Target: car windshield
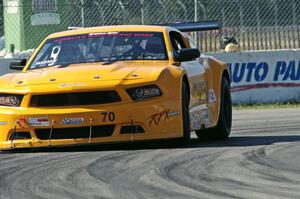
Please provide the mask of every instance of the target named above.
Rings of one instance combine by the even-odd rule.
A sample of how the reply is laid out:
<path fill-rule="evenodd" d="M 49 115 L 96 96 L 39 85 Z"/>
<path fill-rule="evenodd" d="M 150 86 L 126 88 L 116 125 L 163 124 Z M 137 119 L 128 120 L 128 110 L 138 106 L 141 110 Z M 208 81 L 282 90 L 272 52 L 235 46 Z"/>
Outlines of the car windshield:
<path fill-rule="evenodd" d="M 48 39 L 38 53 L 29 67 L 29 69 L 33 69 L 56 66 L 61 66 L 78 63 L 101 62 L 111 62 L 123 60 L 166 60 L 168 59 L 165 45 L 162 33 L 158 32 L 104 32 L 102 33 L 98 33 L 77 35 Z"/>

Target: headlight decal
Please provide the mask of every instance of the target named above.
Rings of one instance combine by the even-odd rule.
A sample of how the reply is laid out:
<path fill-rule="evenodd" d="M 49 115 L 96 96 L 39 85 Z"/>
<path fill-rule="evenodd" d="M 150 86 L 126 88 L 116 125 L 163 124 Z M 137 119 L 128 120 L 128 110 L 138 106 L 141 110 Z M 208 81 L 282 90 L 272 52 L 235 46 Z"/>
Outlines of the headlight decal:
<path fill-rule="evenodd" d="M 131 99 L 135 101 L 147 99 L 157 97 L 162 95 L 162 93 L 158 86 L 154 85 L 150 85 L 148 86 L 138 87 L 134 88 L 126 89 L 127 92 L 131 98 Z"/>
<path fill-rule="evenodd" d="M 19 107 L 21 104 L 22 100 L 24 96 L 23 95 L 11 94 L 0 94 L 0 106 L 6 106 L 15 107 Z"/>

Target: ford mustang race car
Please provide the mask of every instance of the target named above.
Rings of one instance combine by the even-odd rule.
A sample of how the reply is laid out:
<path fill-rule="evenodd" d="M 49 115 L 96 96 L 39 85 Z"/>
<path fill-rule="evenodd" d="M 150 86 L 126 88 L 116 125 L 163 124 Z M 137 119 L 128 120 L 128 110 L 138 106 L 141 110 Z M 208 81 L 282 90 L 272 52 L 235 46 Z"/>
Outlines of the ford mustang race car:
<path fill-rule="evenodd" d="M 186 32 L 213 29 L 217 26 L 214 22 L 202 23 L 175 23 L 167 26 L 157 25 L 127 25 L 84 28 L 51 34 L 43 41 L 29 60 L 23 60 L 12 63 L 10 67 L 21 72 L 3 75 L 0 79 L 0 150 L 7 150 L 17 148 L 29 148 L 119 142 L 126 142 L 178 138 L 184 142 L 190 139 L 191 131 L 195 131 L 199 138 L 205 133 L 214 134 L 215 138 L 225 139 L 229 136 L 231 128 L 231 102 L 229 73 L 226 64 L 211 57 L 201 55 Z"/>

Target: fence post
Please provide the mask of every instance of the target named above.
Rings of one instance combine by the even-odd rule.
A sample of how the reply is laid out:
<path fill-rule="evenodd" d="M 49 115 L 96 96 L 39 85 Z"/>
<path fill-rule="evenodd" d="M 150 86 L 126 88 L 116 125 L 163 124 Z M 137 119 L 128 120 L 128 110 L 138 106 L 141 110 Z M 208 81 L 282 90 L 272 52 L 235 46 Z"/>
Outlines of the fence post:
<path fill-rule="evenodd" d="M 84 0 L 81 0 L 81 26 L 84 27 L 85 27 L 85 23 L 84 10 Z"/>
<path fill-rule="evenodd" d="M 198 0 L 194 0 L 194 21 L 197 22 L 198 20 Z M 198 32 L 194 33 L 194 37 L 195 43 L 197 48 L 199 48 L 198 33 L 196 33 Z"/>
<path fill-rule="evenodd" d="M 144 0 L 140 0 L 141 12 L 141 21 L 144 26 Z"/>

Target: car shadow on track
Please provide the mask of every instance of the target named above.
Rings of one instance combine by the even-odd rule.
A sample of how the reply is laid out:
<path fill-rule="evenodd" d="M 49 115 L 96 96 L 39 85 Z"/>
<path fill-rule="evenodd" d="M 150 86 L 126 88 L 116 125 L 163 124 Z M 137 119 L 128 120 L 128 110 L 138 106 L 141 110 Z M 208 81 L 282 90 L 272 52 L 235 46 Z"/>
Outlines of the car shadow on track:
<path fill-rule="evenodd" d="M 200 148 L 233 147 L 243 147 L 256 146 L 271 145 L 276 143 L 291 142 L 296 142 L 300 141 L 300 135 L 288 135 L 286 136 L 283 135 L 279 136 L 234 136 L 225 141 L 220 141 L 212 140 L 208 138 L 201 140 L 195 138 L 191 139 L 188 143 L 184 144 L 181 143 L 177 140 L 153 141 L 142 142 L 130 143 L 106 144 L 88 145 L 83 146 L 61 147 L 42 148 L 34 149 L 19 150 L 19 149 L 7 151 L 1 153 L 28 153 L 35 152 L 33 153 L 44 152 L 52 153 L 61 152 L 88 152 L 107 151 L 142 150 L 149 150 L 151 149 L 156 150 L 161 149 Z"/>
<path fill-rule="evenodd" d="M 237 136 L 229 138 L 227 141 L 217 142 L 219 141 L 213 142 L 204 147 L 210 147 L 208 146 L 215 147 L 242 147 L 259 146 L 272 145 L 272 144 L 288 142 L 296 142 L 300 141 L 300 135 L 291 135 L 273 136 L 269 135 L 271 136 Z"/>

